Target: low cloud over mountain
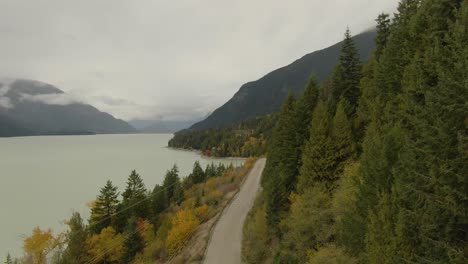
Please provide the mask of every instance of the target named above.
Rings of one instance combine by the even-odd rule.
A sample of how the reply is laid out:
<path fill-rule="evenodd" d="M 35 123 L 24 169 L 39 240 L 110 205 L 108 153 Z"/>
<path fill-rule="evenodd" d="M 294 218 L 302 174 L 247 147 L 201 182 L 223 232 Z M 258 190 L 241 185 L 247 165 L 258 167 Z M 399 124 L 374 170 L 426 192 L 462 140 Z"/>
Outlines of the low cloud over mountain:
<path fill-rule="evenodd" d="M 51 85 L 37 81 L 27 80 L 5 80 L 0 82 L 0 136 L 52 135 L 55 134 L 89 134 L 112 133 L 131 133 L 137 131 L 124 121 L 116 118 L 107 113 L 101 111 L 90 105 L 82 103 L 79 99 L 74 97 Z"/>

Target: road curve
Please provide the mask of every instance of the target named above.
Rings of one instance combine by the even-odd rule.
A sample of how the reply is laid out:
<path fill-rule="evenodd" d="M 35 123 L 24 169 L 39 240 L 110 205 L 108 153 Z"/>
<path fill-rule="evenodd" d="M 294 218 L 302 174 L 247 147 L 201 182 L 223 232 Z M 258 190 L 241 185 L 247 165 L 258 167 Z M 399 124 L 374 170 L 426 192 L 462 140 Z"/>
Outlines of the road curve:
<path fill-rule="evenodd" d="M 207 250 L 204 262 L 206 264 L 237 264 L 241 263 L 241 253 L 242 233 L 244 221 L 253 204 L 256 195 L 260 185 L 261 176 L 266 160 L 263 158 L 257 161 L 247 177 L 239 192 L 230 204 L 224 210 L 218 222 L 215 227 L 210 241 Z"/>

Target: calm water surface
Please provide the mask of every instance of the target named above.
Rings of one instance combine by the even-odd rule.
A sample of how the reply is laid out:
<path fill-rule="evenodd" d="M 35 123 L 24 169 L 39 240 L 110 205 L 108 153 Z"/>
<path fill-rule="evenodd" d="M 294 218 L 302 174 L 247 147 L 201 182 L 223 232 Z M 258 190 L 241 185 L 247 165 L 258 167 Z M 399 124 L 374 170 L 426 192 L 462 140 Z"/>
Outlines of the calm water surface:
<path fill-rule="evenodd" d="M 65 230 L 63 222 L 75 211 L 79 212 L 85 217 L 90 216 L 86 203 L 94 199 L 108 178 L 123 191 L 127 177 L 133 168 L 141 175 L 148 189 L 152 189 L 156 183 L 161 183 L 167 170 L 175 163 L 179 166 L 180 176 L 185 176 L 190 172 L 195 161 L 199 160 L 203 167 L 212 162 L 234 163 L 240 165 L 242 161 L 233 159 L 216 159 L 204 158 L 193 152 L 174 150 L 166 148 L 167 142 L 172 136 L 171 134 L 137 134 L 133 135 L 62 136 L 21 137 L 15 138 L 0 138 L 0 209 L 2 213 L 0 217 L 0 259 L 9 252 L 18 257 L 22 251 L 22 237 L 30 233 L 33 227 L 51 228 L 55 231 Z"/>

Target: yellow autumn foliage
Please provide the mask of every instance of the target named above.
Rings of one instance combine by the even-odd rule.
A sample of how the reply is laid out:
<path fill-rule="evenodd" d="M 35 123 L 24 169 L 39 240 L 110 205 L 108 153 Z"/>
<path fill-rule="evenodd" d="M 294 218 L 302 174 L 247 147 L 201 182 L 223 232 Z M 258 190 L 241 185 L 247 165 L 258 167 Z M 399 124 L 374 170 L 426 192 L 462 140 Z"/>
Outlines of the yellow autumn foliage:
<path fill-rule="evenodd" d="M 211 190 L 215 189 L 218 184 L 219 180 L 217 177 L 212 177 L 214 178 L 209 178 L 206 182 L 204 188 L 207 190 Z"/>
<path fill-rule="evenodd" d="M 187 209 L 194 208 L 196 203 L 196 198 L 194 197 L 190 197 L 192 198 L 189 198 L 185 200 L 181 203 L 181 207 Z"/>
<path fill-rule="evenodd" d="M 200 221 L 202 222 L 206 220 L 207 220 L 209 213 L 209 206 L 205 204 L 203 204 L 195 209 L 195 214 Z"/>
<path fill-rule="evenodd" d="M 243 156 L 258 156 L 265 152 L 266 148 L 266 141 L 262 133 L 259 138 L 251 137 L 245 142 L 241 148 L 242 157 Z"/>
<path fill-rule="evenodd" d="M 246 159 L 244 163 L 244 166 L 240 168 L 242 168 L 248 170 L 250 170 L 253 166 L 255 163 L 257 159 L 253 157 L 250 157 Z"/>
<path fill-rule="evenodd" d="M 204 198 L 204 202 L 211 205 L 216 204 L 222 198 L 223 194 L 222 192 L 216 189 L 216 190 L 209 192 Z"/>
<path fill-rule="evenodd" d="M 88 238 L 86 242 L 87 251 L 89 256 L 89 261 L 96 262 L 105 262 L 103 263 L 119 261 L 122 257 L 124 250 L 124 237 L 122 234 L 118 233 L 111 227 L 107 227 L 102 230 L 100 234 L 96 234 Z"/>
<path fill-rule="evenodd" d="M 172 227 L 168 234 L 167 239 L 167 251 L 171 256 L 175 254 L 180 250 L 190 237 L 194 231 L 200 223 L 200 222 L 192 210 L 185 209 L 179 211 L 172 220 Z"/>
<path fill-rule="evenodd" d="M 42 230 L 38 227 L 34 227 L 33 231 L 31 236 L 25 238 L 23 242 L 23 247 L 26 253 L 32 256 L 34 263 L 41 264 L 46 263 L 46 258 L 48 253 L 49 253 L 54 249 L 57 244 L 57 242 L 52 233 L 51 229 L 46 230 Z"/>

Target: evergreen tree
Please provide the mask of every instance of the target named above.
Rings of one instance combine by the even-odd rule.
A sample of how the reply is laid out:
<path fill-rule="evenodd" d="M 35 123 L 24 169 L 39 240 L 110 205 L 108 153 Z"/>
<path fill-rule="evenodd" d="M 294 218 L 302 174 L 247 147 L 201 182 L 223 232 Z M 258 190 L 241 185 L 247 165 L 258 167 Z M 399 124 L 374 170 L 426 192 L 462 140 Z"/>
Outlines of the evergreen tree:
<path fill-rule="evenodd" d="M 315 76 L 311 76 L 309 82 L 306 87 L 301 97 L 299 97 L 296 103 L 295 109 L 295 113 L 296 131 L 295 130 L 296 141 L 295 146 L 297 147 L 296 156 L 297 162 L 298 160 L 297 168 L 300 168 L 302 162 L 301 157 L 303 148 L 306 141 L 309 137 L 310 125 L 312 117 L 312 113 L 318 101 L 318 91 L 317 82 Z M 297 175 L 297 172 L 294 173 Z"/>
<path fill-rule="evenodd" d="M 357 175 L 359 179 L 357 197 L 355 208 L 351 208 L 344 220 L 344 238 L 342 242 L 351 253 L 364 252 L 366 234 L 368 233 L 369 213 L 379 214 L 375 209 L 379 201 L 380 196 L 391 192 L 393 182 L 392 171 L 397 165 L 403 141 L 403 137 L 400 127 L 393 128 L 383 135 L 379 133 L 374 123 L 370 123 L 363 145 L 363 153 L 361 157 L 361 165 Z M 374 227 L 374 231 L 378 231 L 378 228 Z"/>
<path fill-rule="evenodd" d="M 336 113 L 333 119 L 331 134 L 334 145 L 335 156 L 334 160 L 337 164 L 337 168 L 335 170 L 335 175 L 340 175 L 343 171 L 344 167 L 344 163 L 349 159 L 355 157 L 356 151 L 356 147 L 354 137 L 353 138 L 351 123 L 350 123 L 346 114 L 346 108 L 348 108 L 348 102 L 343 97 L 340 101 L 337 107 Z"/>
<path fill-rule="evenodd" d="M 363 68 L 363 75 L 360 82 L 361 91 L 361 95 L 359 98 L 358 107 L 356 111 L 356 118 L 353 124 L 354 130 L 354 134 L 359 147 L 361 147 L 362 141 L 364 137 L 366 129 L 370 122 L 377 119 L 374 115 L 381 115 L 382 113 L 375 110 L 378 109 L 383 109 L 380 107 L 381 101 L 380 103 L 378 88 L 376 87 L 376 83 L 375 76 L 378 63 L 374 56 L 372 56 L 367 64 Z"/>
<path fill-rule="evenodd" d="M 211 164 L 207 164 L 205 171 L 206 178 L 208 178 L 216 176 L 217 172 L 216 166 L 212 163 Z"/>
<path fill-rule="evenodd" d="M 280 151 L 284 144 L 284 143 L 281 139 L 281 137 L 287 136 L 287 133 L 283 131 L 292 124 L 292 120 L 294 108 L 294 104 L 295 100 L 293 94 L 289 93 L 284 102 L 278 115 L 278 120 L 276 124 L 274 129 L 272 138 L 267 150 L 268 154 L 268 158 L 263 172 L 262 183 L 266 183 L 267 181 L 274 180 L 277 170 L 282 156 Z"/>
<path fill-rule="evenodd" d="M 409 28 L 411 18 L 416 14 L 419 0 L 403 0 L 398 7 L 399 13 L 395 14 L 389 33 L 383 32 L 377 32 L 381 36 L 387 36 L 375 41 L 386 40 L 384 45 L 376 44 L 383 48 L 377 56 L 378 60 L 371 60 L 370 64 L 364 73 L 364 78 L 360 81 L 363 85 L 358 112 L 358 128 L 362 128 L 367 125 L 363 146 L 363 153 L 361 158 L 360 181 L 354 213 L 350 211 L 345 219 L 342 242 L 346 247 L 349 253 L 361 252 L 361 257 L 366 255 L 365 244 L 374 243 L 369 239 L 365 242 L 365 236 L 378 238 L 368 233 L 369 213 L 380 215 L 375 210 L 382 192 L 389 193 L 393 183 L 392 171 L 397 165 L 403 137 L 400 129 L 393 126 L 394 122 L 398 122 L 397 112 L 399 105 L 397 96 L 401 89 L 401 81 L 405 67 L 409 64 L 410 60 L 413 55 L 418 36 L 412 35 Z M 378 26 L 378 31 L 387 26 L 385 21 L 383 25 Z M 374 220 L 374 224 L 381 223 L 382 227 L 387 225 Z M 374 225 L 373 230 L 379 230 Z M 381 16 L 380 23 L 384 21 Z"/>
<path fill-rule="evenodd" d="M 299 143 L 298 141 L 297 145 L 302 145 L 305 140 L 309 138 L 309 132 L 310 128 L 309 126 L 311 122 L 313 110 L 317 104 L 319 95 L 316 77 L 312 75 L 301 97 L 297 100 L 295 110 L 295 114 L 298 124 L 299 130 L 296 132 Z"/>
<path fill-rule="evenodd" d="M 143 238 L 140 233 L 140 230 L 138 226 L 138 219 L 134 216 L 129 219 L 128 224 L 126 230 L 126 237 L 124 241 L 124 253 L 122 257 L 123 263 L 131 263 L 134 258 L 136 254 L 142 251 L 145 245 Z"/>
<path fill-rule="evenodd" d="M 64 252 L 62 262 L 69 264 L 75 264 L 82 263 L 86 254 L 85 243 L 88 236 L 88 231 L 87 233 L 86 227 L 79 213 L 75 212 L 67 223 L 69 230 L 66 234 L 67 247 Z"/>
<path fill-rule="evenodd" d="M 152 196 L 151 205 L 153 212 L 153 216 L 156 217 L 167 208 L 168 205 L 166 191 L 163 186 L 156 184 L 152 192 Z"/>
<path fill-rule="evenodd" d="M 98 234 L 103 228 L 110 226 L 113 217 L 117 211 L 118 206 L 119 202 L 117 198 L 119 194 L 117 191 L 117 187 L 113 186 L 112 181 L 108 180 L 105 186 L 101 189 L 99 194 L 91 211 L 90 221 L 89 228 L 94 234 Z"/>
<path fill-rule="evenodd" d="M 343 243 L 350 253 L 365 252 L 365 238 L 368 231 L 369 215 L 370 210 L 378 215 L 375 208 L 379 202 L 378 199 L 381 192 L 389 192 L 393 183 L 392 171 L 398 162 L 398 157 L 401 150 L 402 140 L 401 130 L 397 127 L 393 129 L 393 123 L 398 121 L 396 113 L 399 106 L 397 96 L 401 89 L 401 81 L 405 67 L 409 64 L 410 60 L 414 53 L 417 36 L 411 34 L 409 27 L 411 18 L 416 14 L 419 0 L 403 0 L 398 7 L 399 13 L 396 13 L 389 32 L 377 32 L 381 36 L 387 36 L 379 38 L 377 46 L 383 48 L 377 56 L 378 60 L 372 60 L 364 73 L 364 77 L 361 81 L 362 89 L 357 122 L 361 122 L 358 128 L 364 128 L 368 123 L 363 144 L 363 153 L 361 158 L 360 181 L 355 210 L 346 217 Z M 383 24 L 378 25 L 378 31 L 386 27 L 386 20 L 381 18 L 376 21 Z M 385 38 L 385 44 L 380 43 Z M 368 244 L 373 242 L 368 240 Z"/>
<path fill-rule="evenodd" d="M 174 186 L 173 201 L 178 205 L 180 205 L 184 198 L 184 194 L 182 184 L 179 178 L 177 176 Z"/>
<path fill-rule="evenodd" d="M 168 171 L 167 171 L 163 182 L 163 186 L 162 186 L 165 191 L 166 201 L 166 208 L 170 203 L 174 196 L 174 192 L 177 182 L 180 181 L 178 174 L 178 168 L 176 164 L 172 167 L 172 169 Z"/>
<path fill-rule="evenodd" d="M 133 216 L 138 217 L 147 218 L 149 215 L 149 202 L 146 188 L 140 175 L 133 170 L 129 176 L 127 181 L 127 185 L 125 190 L 122 195 L 123 199 L 122 202 L 122 206 L 124 211 L 121 215 L 128 219 Z"/>
<path fill-rule="evenodd" d="M 225 165 L 221 163 L 221 164 L 218 165 L 216 173 L 216 176 L 222 176 L 226 170 L 226 169 Z"/>
<path fill-rule="evenodd" d="M 196 184 L 203 182 L 205 179 L 205 174 L 198 160 L 194 164 L 193 169 L 191 174 L 192 180 L 193 178 L 193 183 Z"/>
<path fill-rule="evenodd" d="M 341 54 L 339 58 L 339 63 L 335 69 L 332 80 L 333 80 L 332 87 L 332 94 L 330 100 L 330 105 L 329 109 L 333 115 L 337 105 L 341 97 L 343 97 L 350 103 L 350 110 L 346 113 L 350 116 L 354 115 L 360 94 L 359 84 L 361 76 L 361 62 L 358 53 L 351 36 L 349 29 L 345 33 L 345 38 L 343 42 Z"/>
<path fill-rule="evenodd" d="M 280 213 L 286 209 L 288 201 L 287 197 L 294 187 L 293 186 L 298 163 L 296 159 L 297 147 L 295 146 L 297 141 L 295 134 L 295 100 L 293 94 L 289 93 L 280 111 L 277 124 L 273 133 L 272 143 L 269 148 L 268 153 L 268 158 L 263 175 L 264 181 L 266 201 L 266 215 L 267 223 L 273 228 L 273 232 L 277 231 L 276 226 L 279 222 L 280 218 Z"/>
<path fill-rule="evenodd" d="M 267 222 L 273 227 L 274 233 L 277 229 L 276 226 L 279 221 L 281 213 L 285 212 L 289 206 L 288 196 L 295 188 L 301 164 L 301 157 L 305 142 L 308 137 L 312 111 L 318 100 L 318 91 L 315 78 L 312 76 L 301 97 L 296 102 L 291 92 L 286 99 L 279 114 L 278 121 L 274 131 L 271 144 L 269 148 L 267 164 L 264 175 L 269 178 L 265 180 L 265 190 L 267 208 L 266 209 Z"/>
<path fill-rule="evenodd" d="M 419 44 L 418 36 L 411 33 L 410 30 L 410 19 L 415 16 L 420 0 L 402 0 L 399 4 L 397 13 L 396 13 L 392 23 L 391 32 L 387 38 L 385 48 L 379 56 L 379 63 L 376 74 L 376 85 L 379 89 L 379 96 L 382 102 L 388 102 L 394 96 L 401 91 L 401 82 L 405 67 L 413 56 L 415 51 L 415 47 Z M 377 110 L 382 113 L 383 109 Z"/>
<path fill-rule="evenodd" d="M 366 126 L 373 120 L 375 121 L 379 119 L 382 114 L 383 105 L 387 102 L 381 98 L 381 94 L 377 86 L 376 79 L 378 63 L 383 52 L 385 50 L 390 33 L 391 25 L 388 14 L 381 13 L 376 20 L 377 24 L 377 35 L 375 40 L 376 48 L 367 65 L 364 65 L 362 77 L 360 83 L 361 91 L 361 95 L 358 102 L 357 116 L 355 122 L 355 135 L 358 142 L 360 144 L 364 134 Z"/>
<path fill-rule="evenodd" d="M 310 127 L 310 137 L 305 146 L 302 158 L 302 167 L 301 167 L 297 185 L 297 191 L 302 194 L 306 189 L 320 184 L 326 190 L 333 190 L 337 176 L 335 173 L 336 162 L 334 159 L 335 155 L 333 142 L 330 136 L 330 118 L 324 103 L 320 101 L 317 105 L 313 113 L 311 126 Z"/>
<path fill-rule="evenodd" d="M 389 19 L 389 15 L 384 13 L 381 13 L 376 20 L 377 24 L 377 35 L 375 41 L 376 46 L 374 54 L 376 60 L 378 61 L 382 53 L 386 46 L 387 40 L 390 33 L 391 20 Z"/>
<path fill-rule="evenodd" d="M 10 254 L 11 253 L 8 253 L 6 259 L 4 263 L 7 264 L 13 264 L 13 260 Z"/>
<path fill-rule="evenodd" d="M 365 240 L 366 240 L 365 244 L 366 246 L 365 250 L 366 254 L 364 259 L 366 263 L 401 263 L 402 260 L 397 257 L 398 251 L 395 239 L 395 225 L 396 219 L 395 208 L 393 207 L 391 194 L 383 193 L 378 196 L 378 202 L 374 209 L 369 212 L 368 228 Z"/>

